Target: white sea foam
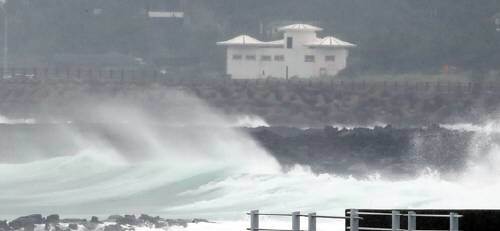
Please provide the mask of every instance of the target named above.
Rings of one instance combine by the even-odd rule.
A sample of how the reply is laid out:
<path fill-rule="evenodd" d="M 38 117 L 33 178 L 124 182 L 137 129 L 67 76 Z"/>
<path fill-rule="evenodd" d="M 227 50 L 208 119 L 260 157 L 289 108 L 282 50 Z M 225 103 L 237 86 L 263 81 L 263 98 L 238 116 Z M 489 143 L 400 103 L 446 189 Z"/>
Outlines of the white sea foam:
<path fill-rule="evenodd" d="M 248 127 L 252 128 L 261 127 L 269 127 L 270 125 L 262 118 L 258 116 L 254 115 L 237 115 L 230 119 L 231 126 L 236 127 Z"/>
<path fill-rule="evenodd" d="M 0 115 L 0 124 L 32 124 L 36 123 L 36 120 L 31 118 L 14 119 L 6 117 L 7 116 Z"/>
<path fill-rule="evenodd" d="M 343 214 L 345 208 L 499 208 L 500 200 L 496 195 L 500 188 L 499 171 L 497 167 L 500 163 L 498 144 L 487 150 L 480 142 L 496 142 L 489 138 L 494 126 L 475 127 L 476 136 L 470 150 L 471 156 L 467 171 L 453 179 L 444 180 L 437 174 L 424 174 L 412 180 L 390 181 L 375 176 L 362 180 L 325 174 L 316 175 L 306 168 L 299 166 L 287 172 L 282 172 L 275 160 L 245 134 L 233 129 L 211 127 L 210 129 L 190 128 L 190 123 L 201 127 L 204 123 L 229 124 L 226 120 L 193 99 L 188 100 L 196 110 L 170 116 L 185 128 L 168 133 L 159 133 L 154 127 L 140 122 L 149 121 L 148 115 L 140 111 L 123 106 L 117 107 L 101 107 L 91 112 L 95 118 L 107 121 L 102 126 L 112 133 L 141 144 L 141 156 L 129 156 L 126 151 L 105 140 L 70 129 L 66 133 L 81 147 L 79 151 L 65 156 L 53 156 L 49 153 L 31 162 L 0 164 L 0 205 L 0 216 L 8 217 L 33 213 L 58 213 L 62 215 L 101 215 L 132 213 L 146 213 L 176 218 L 207 218 L 219 222 L 191 224 L 186 228 L 172 226 L 171 230 L 202 231 L 243 230 L 249 225 L 244 213 L 255 208 L 267 212 L 315 212 L 328 215 Z M 262 226 L 268 228 L 287 228 L 290 222 L 263 217 Z M 319 230 L 341 229 L 343 222 L 333 223 L 321 220 Z M 118 123 L 112 119 L 118 117 L 128 124 Z"/>

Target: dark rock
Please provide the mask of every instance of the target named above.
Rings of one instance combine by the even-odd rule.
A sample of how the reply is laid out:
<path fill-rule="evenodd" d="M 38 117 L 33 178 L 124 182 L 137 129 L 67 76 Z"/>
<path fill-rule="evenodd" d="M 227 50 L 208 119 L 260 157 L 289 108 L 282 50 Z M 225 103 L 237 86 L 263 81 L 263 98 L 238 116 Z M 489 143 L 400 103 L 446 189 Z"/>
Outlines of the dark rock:
<path fill-rule="evenodd" d="M 117 222 L 119 220 L 123 220 L 124 218 L 123 216 L 119 215 L 113 215 L 109 216 L 107 220 L 113 222 Z"/>
<path fill-rule="evenodd" d="M 99 223 L 91 222 L 86 222 L 81 224 L 88 230 L 94 230 L 98 227 Z"/>
<path fill-rule="evenodd" d="M 141 224 L 140 220 L 139 220 L 134 216 L 136 215 L 123 215 L 125 216 L 121 219 L 116 220 L 117 224 L 135 225 L 137 225 Z"/>
<path fill-rule="evenodd" d="M 44 222 L 43 218 L 41 214 L 34 214 L 28 216 L 20 217 L 10 222 L 9 221 L 9 226 L 14 229 L 17 229 L 24 228 L 25 231 L 32 230 L 34 229 L 36 223 L 37 224 L 43 224 Z"/>
<path fill-rule="evenodd" d="M 146 226 L 153 226 L 156 228 L 160 228 L 164 226 L 164 224 L 160 224 L 161 219 L 159 216 L 153 217 L 145 214 L 141 214 L 139 218 L 137 218 L 143 222 Z"/>
<path fill-rule="evenodd" d="M 196 218 L 192 220 L 192 223 L 209 223 L 209 221 L 205 219 Z"/>
<path fill-rule="evenodd" d="M 23 227 L 23 231 L 34 231 L 35 227 L 35 224 L 27 224 Z"/>
<path fill-rule="evenodd" d="M 8 226 L 7 221 L 3 220 L 0 220 L 0 231 L 10 231 L 11 229 L 9 225 Z"/>
<path fill-rule="evenodd" d="M 141 214 L 138 219 L 141 220 L 145 222 L 145 221 L 149 222 L 154 223 L 158 222 L 160 219 L 160 217 L 159 216 L 153 217 L 146 214 Z"/>
<path fill-rule="evenodd" d="M 77 230 L 78 229 L 78 225 L 74 223 L 72 223 L 68 225 L 68 228 L 71 230 Z"/>
<path fill-rule="evenodd" d="M 187 224 L 191 221 L 180 219 L 167 219 L 166 222 L 167 222 L 169 226 L 178 226 L 187 227 Z"/>
<path fill-rule="evenodd" d="M 168 222 L 164 221 L 165 220 L 161 220 L 156 224 L 154 224 L 154 228 L 162 228 L 168 226 Z"/>
<path fill-rule="evenodd" d="M 62 227 L 57 223 L 46 223 L 45 226 L 45 230 L 47 231 L 51 230 L 49 231 L 69 231 L 69 229 L 68 228 L 64 228 Z"/>
<path fill-rule="evenodd" d="M 112 225 L 108 225 L 104 227 L 104 231 L 122 231 L 122 229 L 120 225 L 119 224 L 116 224 Z"/>
<path fill-rule="evenodd" d="M 70 218 L 66 218 L 59 221 L 62 223 L 71 223 L 82 224 L 87 222 L 87 220 L 86 219 Z"/>
<path fill-rule="evenodd" d="M 98 217 L 94 216 L 92 216 L 90 222 L 93 223 L 99 223 L 99 221 Z"/>
<path fill-rule="evenodd" d="M 46 222 L 44 223 L 49 224 L 56 224 L 60 222 L 60 219 L 59 215 L 55 214 L 51 215 L 50 215 L 46 217 Z"/>

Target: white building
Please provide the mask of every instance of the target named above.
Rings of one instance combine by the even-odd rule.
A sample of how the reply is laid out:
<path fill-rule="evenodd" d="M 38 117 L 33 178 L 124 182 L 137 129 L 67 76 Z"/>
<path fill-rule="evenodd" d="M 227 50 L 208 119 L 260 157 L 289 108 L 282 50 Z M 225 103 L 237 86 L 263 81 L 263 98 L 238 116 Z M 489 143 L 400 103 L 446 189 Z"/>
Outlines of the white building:
<path fill-rule="evenodd" d="M 317 33 L 323 29 L 311 25 L 303 24 L 294 24 L 277 29 L 285 34 L 282 40 L 266 42 L 260 41 L 247 35 L 241 35 L 229 40 L 216 43 L 218 45 L 227 47 L 227 74 L 236 79 L 249 79 L 273 77 L 280 78 L 298 77 L 305 78 L 324 76 L 333 76 L 346 67 L 346 60 L 348 56 L 348 49 L 357 46 L 334 37 L 317 38 Z"/>

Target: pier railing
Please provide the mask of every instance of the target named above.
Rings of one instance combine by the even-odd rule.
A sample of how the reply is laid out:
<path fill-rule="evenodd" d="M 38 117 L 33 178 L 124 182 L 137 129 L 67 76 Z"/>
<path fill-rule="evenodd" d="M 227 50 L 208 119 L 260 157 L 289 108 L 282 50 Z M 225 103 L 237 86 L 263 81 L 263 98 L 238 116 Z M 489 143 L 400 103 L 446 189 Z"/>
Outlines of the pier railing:
<path fill-rule="evenodd" d="M 81 68 L 10 68 L 6 70 L 0 68 L 0 85 L 16 84 L 29 85 L 44 83 L 63 83 L 74 84 L 78 83 L 93 84 L 158 84 L 176 87 L 223 87 L 246 88 L 275 88 L 325 90 L 343 93 L 371 92 L 375 91 L 382 92 L 431 94 L 481 94 L 500 95 L 500 81 L 451 81 L 436 79 L 421 80 L 423 79 L 393 80 L 340 79 L 335 78 L 283 79 L 272 78 L 258 79 L 231 79 L 226 76 L 197 77 L 187 76 L 180 76 L 155 69 L 103 69 Z"/>
<path fill-rule="evenodd" d="M 459 231 L 459 219 L 463 216 L 451 211 L 449 214 L 418 214 L 414 211 L 408 211 L 405 215 L 398 210 L 394 210 L 390 213 L 378 212 L 361 212 L 356 209 L 351 209 L 347 212 L 348 216 L 328 216 L 318 215 L 315 213 L 310 213 L 306 215 L 302 215 L 299 211 L 288 214 L 268 213 L 260 213 L 259 210 L 253 210 L 248 214 L 250 217 L 250 227 L 246 230 L 253 231 L 306 231 L 301 229 L 300 220 L 301 217 L 307 217 L 308 223 L 308 227 L 307 231 L 316 231 L 317 219 L 320 218 L 342 220 L 348 221 L 348 225 L 346 225 L 346 230 L 355 231 Z M 259 220 L 260 216 L 270 216 L 291 217 L 292 224 L 291 225 L 291 229 L 283 229 L 261 228 L 259 224 Z M 434 229 L 432 230 L 417 230 L 417 217 L 423 217 L 442 218 L 449 219 L 449 229 L 445 230 Z M 366 227 L 360 226 L 360 220 L 367 216 L 391 216 L 391 223 L 390 227 Z M 407 217 L 407 225 L 406 229 L 402 228 L 401 223 L 401 217 Z"/>

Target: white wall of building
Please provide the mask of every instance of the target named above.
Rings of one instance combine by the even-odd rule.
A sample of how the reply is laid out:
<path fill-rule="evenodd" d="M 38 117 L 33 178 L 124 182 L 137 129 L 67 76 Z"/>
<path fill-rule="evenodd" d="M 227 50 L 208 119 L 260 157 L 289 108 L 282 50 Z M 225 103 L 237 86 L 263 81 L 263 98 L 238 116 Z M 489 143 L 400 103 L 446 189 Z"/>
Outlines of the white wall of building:
<path fill-rule="evenodd" d="M 286 78 L 287 66 L 288 68 L 288 77 L 300 77 L 304 78 L 317 77 L 324 75 L 329 76 L 333 76 L 346 67 L 346 62 L 348 55 L 348 50 L 343 48 L 341 49 L 313 49 L 309 48 L 301 49 L 266 48 L 261 48 L 231 47 L 227 49 L 227 73 L 236 79 L 248 79 L 274 77 L 279 78 Z M 310 55 L 314 56 L 314 62 L 305 62 L 305 55 Z M 335 56 L 335 61 L 329 61 L 326 60 L 326 56 Z M 283 56 L 285 60 L 281 61 L 276 60 L 274 56 Z M 271 61 L 262 60 L 263 56 L 271 56 Z M 241 59 L 237 60 L 233 59 L 233 55 L 240 55 Z M 255 60 L 248 60 L 247 55 L 255 56 Z"/>
<path fill-rule="evenodd" d="M 280 78 L 287 78 L 287 72 L 289 78 L 294 77 L 307 78 L 323 76 L 333 76 L 346 67 L 346 61 L 349 53 L 347 47 L 337 46 L 311 46 L 320 40 L 317 36 L 315 31 L 285 31 L 282 44 L 271 44 L 263 42 L 260 44 L 254 42 L 251 44 L 234 44 L 234 40 L 227 48 L 227 74 L 236 79 L 249 79 L 273 77 Z M 293 48 L 287 48 L 287 37 L 293 38 Z M 306 62 L 306 56 L 314 57 L 313 62 Z M 283 60 L 275 58 L 276 56 L 285 58 Z M 248 59 L 248 57 L 255 57 L 255 59 Z"/>

